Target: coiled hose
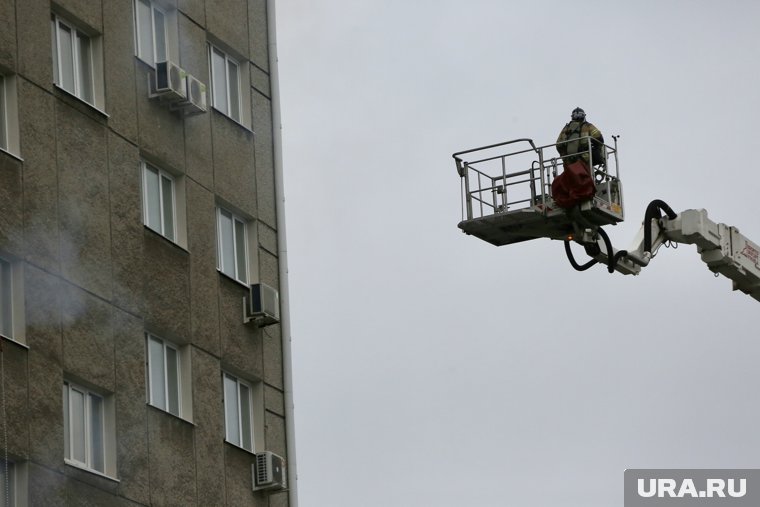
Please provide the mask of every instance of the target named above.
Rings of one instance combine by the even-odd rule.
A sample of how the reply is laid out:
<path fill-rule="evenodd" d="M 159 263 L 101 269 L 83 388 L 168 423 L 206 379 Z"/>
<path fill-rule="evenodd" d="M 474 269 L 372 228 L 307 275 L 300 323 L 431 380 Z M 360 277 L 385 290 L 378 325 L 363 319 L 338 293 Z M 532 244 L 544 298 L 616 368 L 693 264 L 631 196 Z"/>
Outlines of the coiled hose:
<path fill-rule="evenodd" d="M 644 251 L 651 254 L 652 244 L 652 219 L 662 217 L 661 211 L 665 213 L 670 220 L 675 219 L 677 215 L 668 204 L 661 200 L 655 199 L 649 203 L 646 209 L 644 222 L 645 226 L 644 231 Z M 601 237 L 605 245 L 607 256 L 607 268 L 609 273 L 613 273 L 617 264 L 620 260 L 628 255 L 627 250 L 621 250 L 611 256 L 613 249 L 609 236 L 601 227 L 597 227 L 597 232 Z M 573 255 L 570 246 L 570 241 L 565 239 L 564 244 L 567 257 L 571 265 L 578 271 L 585 271 L 600 261 L 594 259 L 582 265 L 578 264 Z M 591 246 L 587 245 L 586 251 L 590 256 L 594 249 L 599 250 L 595 245 Z"/>
<path fill-rule="evenodd" d="M 644 251 L 651 254 L 652 244 L 652 227 L 651 220 L 654 218 L 662 218 L 660 211 L 664 211 L 670 220 L 675 219 L 678 215 L 663 200 L 655 199 L 649 203 L 646 209 L 644 221 L 645 226 L 644 231 Z"/>
<path fill-rule="evenodd" d="M 571 265 L 578 271 L 584 271 L 588 269 L 594 265 L 599 262 L 595 259 L 592 259 L 588 262 L 586 264 L 580 265 L 575 261 L 572 251 L 570 247 L 570 241 L 565 238 L 564 244 L 567 257 Z"/>

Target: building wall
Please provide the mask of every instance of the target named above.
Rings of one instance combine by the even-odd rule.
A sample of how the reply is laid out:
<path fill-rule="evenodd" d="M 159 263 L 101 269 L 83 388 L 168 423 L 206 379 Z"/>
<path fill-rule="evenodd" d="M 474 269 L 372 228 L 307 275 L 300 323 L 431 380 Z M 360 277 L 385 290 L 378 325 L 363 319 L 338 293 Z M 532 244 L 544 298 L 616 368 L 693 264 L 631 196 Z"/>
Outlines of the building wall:
<path fill-rule="evenodd" d="M 226 442 L 221 371 L 228 371 L 258 385 L 263 392 L 262 435 L 256 435 L 266 449 L 286 458 L 280 325 L 259 328 L 243 323 L 242 301 L 247 287 L 217 271 L 216 204 L 223 203 L 248 218 L 256 233 L 251 279 L 278 288 L 278 272 L 272 131 L 265 0 L 166 0 L 159 3 L 176 14 L 179 66 L 209 85 L 208 40 L 237 55 L 244 79 L 240 93 L 249 94 L 251 123 L 247 129 L 210 107 L 207 113 L 184 117 L 148 95 L 149 66 L 135 56 L 134 0 L 0 0 L 0 74 L 16 76 L 19 147 L 18 157 L 0 151 L 0 256 L 14 261 L 23 275 L 23 344 L 2 338 L 6 413 L 0 431 L 5 432 L 9 456 L 26 469 L 28 505 L 199 505 L 286 506 L 287 492 L 252 491 L 251 453 Z M 65 464 L 62 389 L 64 379 L 71 379 L 111 396 L 115 405 L 117 481 Z M 51 12 L 60 13 L 102 39 L 104 100 L 102 112 L 53 85 Z M 147 404 L 145 331 L 149 331 L 188 348 L 192 374 L 192 423 Z M 186 247 L 178 246 L 143 225 L 140 161 L 145 158 L 183 179 L 185 191 Z"/>

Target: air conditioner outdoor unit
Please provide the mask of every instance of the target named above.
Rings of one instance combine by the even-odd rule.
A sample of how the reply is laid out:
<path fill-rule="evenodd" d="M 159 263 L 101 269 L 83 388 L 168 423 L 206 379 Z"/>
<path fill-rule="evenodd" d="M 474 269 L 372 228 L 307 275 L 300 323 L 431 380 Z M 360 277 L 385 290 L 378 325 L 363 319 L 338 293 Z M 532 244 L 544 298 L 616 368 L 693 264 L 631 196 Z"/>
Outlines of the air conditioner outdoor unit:
<path fill-rule="evenodd" d="M 185 100 L 187 96 L 186 89 L 186 72 L 178 66 L 169 61 L 156 62 L 155 75 L 154 80 L 151 80 L 151 98 L 158 97 L 174 102 L 178 101 Z"/>
<path fill-rule="evenodd" d="M 278 323 L 280 319 L 279 306 L 279 295 L 277 290 L 263 283 L 251 284 L 247 302 L 244 298 L 245 312 L 245 322 L 254 322 L 259 326 L 263 326 Z"/>
<path fill-rule="evenodd" d="M 252 466 L 253 482 L 253 491 L 264 489 L 285 489 L 287 486 L 287 479 L 285 466 L 285 460 L 281 457 L 271 452 L 268 451 L 255 454 L 255 460 Z"/>
<path fill-rule="evenodd" d="M 187 96 L 185 100 L 172 105 L 172 109 L 182 109 L 185 115 L 193 115 L 207 112 L 207 98 L 206 85 L 194 76 L 186 74 L 186 90 Z"/>

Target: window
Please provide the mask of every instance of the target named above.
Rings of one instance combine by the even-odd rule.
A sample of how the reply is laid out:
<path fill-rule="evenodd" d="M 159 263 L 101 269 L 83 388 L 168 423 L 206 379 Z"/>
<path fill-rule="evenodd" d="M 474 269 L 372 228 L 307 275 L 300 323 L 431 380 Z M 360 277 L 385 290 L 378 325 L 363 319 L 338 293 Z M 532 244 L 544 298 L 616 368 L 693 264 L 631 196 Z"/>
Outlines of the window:
<path fill-rule="evenodd" d="M 180 367 L 179 352 L 175 346 L 147 333 L 148 349 L 149 395 L 150 404 L 175 415 L 180 416 Z"/>
<path fill-rule="evenodd" d="M 143 197 L 143 221 L 147 227 L 183 248 L 186 248 L 187 242 L 185 198 L 185 182 L 183 177 L 174 175 L 149 163 L 142 161 L 141 166 L 141 173 Z"/>
<path fill-rule="evenodd" d="M 15 262 L 0 252 L 0 335 L 4 337 L 23 344 L 25 340 L 23 278 L 22 262 Z"/>
<path fill-rule="evenodd" d="M 254 453 L 253 438 L 253 398 L 251 385 L 227 373 L 223 373 L 225 415 L 226 441 Z"/>
<path fill-rule="evenodd" d="M 189 347 L 180 347 L 157 336 L 146 332 L 147 364 L 147 397 L 150 405 L 186 420 L 192 422 L 192 405 L 190 357 Z"/>
<path fill-rule="evenodd" d="M 7 150 L 8 148 L 8 140 L 7 131 L 8 129 L 7 122 L 5 82 L 4 76 L 0 75 L 0 148 Z"/>
<path fill-rule="evenodd" d="M 218 269 L 227 275 L 247 285 L 248 275 L 248 252 L 247 227 L 245 221 L 232 213 L 222 208 L 217 208 L 218 252 Z"/>
<path fill-rule="evenodd" d="M 102 396 L 68 382 L 64 382 L 63 402 L 64 412 L 65 458 L 79 465 L 104 473 L 105 469 L 104 418 L 104 401 Z"/>
<path fill-rule="evenodd" d="M 13 310 L 12 299 L 13 289 L 11 263 L 0 257 L 0 335 L 10 338 L 13 338 Z"/>
<path fill-rule="evenodd" d="M 169 60 L 168 53 L 168 46 L 167 13 L 150 0 L 135 0 L 136 53 L 139 58 L 152 66 L 157 62 Z"/>
<path fill-rule="evenodd" d="M 16 483 L 16 475 L 15 462 L 0 460 L 0 507 L 13 507 L 17 505 L 16 498 L 16 492 L 17 488 Z"/>
<path fill-rule="evenodd" d="M 115 476 L 115 457 L 114 406 L 112 397 L 104 396 L 89 389 L 64 380 L 63 389 L 64 435 L 64 450 L 66 463 L 79 467 L 111 476 Z"/>
<path fill-rule="evenodd" d="M 177 347 L 159 338 L 147 333 L 149 390 L 149 403 L 154 406 L 179 417 L 181 412 L 181 399 L 180 354 Z"/>
<path fill-rule="evenodd" d="M 14 75 L 4 75 L 0 74 L 0 150 L 10 153 L 17 157 L 20 152 L 19 147 L 19 139 L 16 86 L 16 79 Z"/>
<path fill-rule="evenodd" d="M 94 103 L 93 91 L 92 60 L 90 38 L 53 14 L 52 20 L 54 48 L 53 55 L 54 63 L 55 83 L 62 88 L 89 103 Z"/>
<path fill-rule="evenodd" d="M 28 462 L 21 460 L 16 460 L 17 456 L 12 456 L 6 461 L 0 457 L 0 507 L 20 507 L 28 505 Z"/>
<path fill-rule="evenodd" d="M 102 108 L 103 99 L 102 52 L 100 36 L 93 38 L 53 13 L 52 21 L 53 58 L 54 80 L 56 85 L 91 105 Z"/>
<path fill-rule="evenodd" d="M 225 53 L 213 46 L 209 44 L 209 55 L 211 74 L 212 105 L 218 110 L 238 122 L 241 122 L 240 80 L 238 63 L 232 59 Z"/>
<path fill-rule="evenodd" d="M 145 225 L 172 241 L 175 241 L 175 211 L 176 207 L 175 198 L 175 179 L 167 173 L 143 162 L 143 199 L 144 221 Z"/>

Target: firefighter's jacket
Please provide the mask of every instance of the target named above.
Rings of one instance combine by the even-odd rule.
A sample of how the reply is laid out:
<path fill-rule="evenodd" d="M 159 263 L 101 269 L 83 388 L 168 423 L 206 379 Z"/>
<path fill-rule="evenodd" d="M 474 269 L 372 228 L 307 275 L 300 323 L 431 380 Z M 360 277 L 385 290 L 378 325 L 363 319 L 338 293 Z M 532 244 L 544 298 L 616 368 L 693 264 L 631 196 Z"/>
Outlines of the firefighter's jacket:
<path fill-rule="evenodd" d="M 580 158 L 589 165 L 589 146 L 587 137 L 591 137 L 592 165 L 598 165 L 604 162 L 603 149 L 604 140 L 601 132 L 593 124 L 583 121 L 572 121 L 567 123 L 560 133 L 557 142 L 557 149 L 566 166 Z"/>

